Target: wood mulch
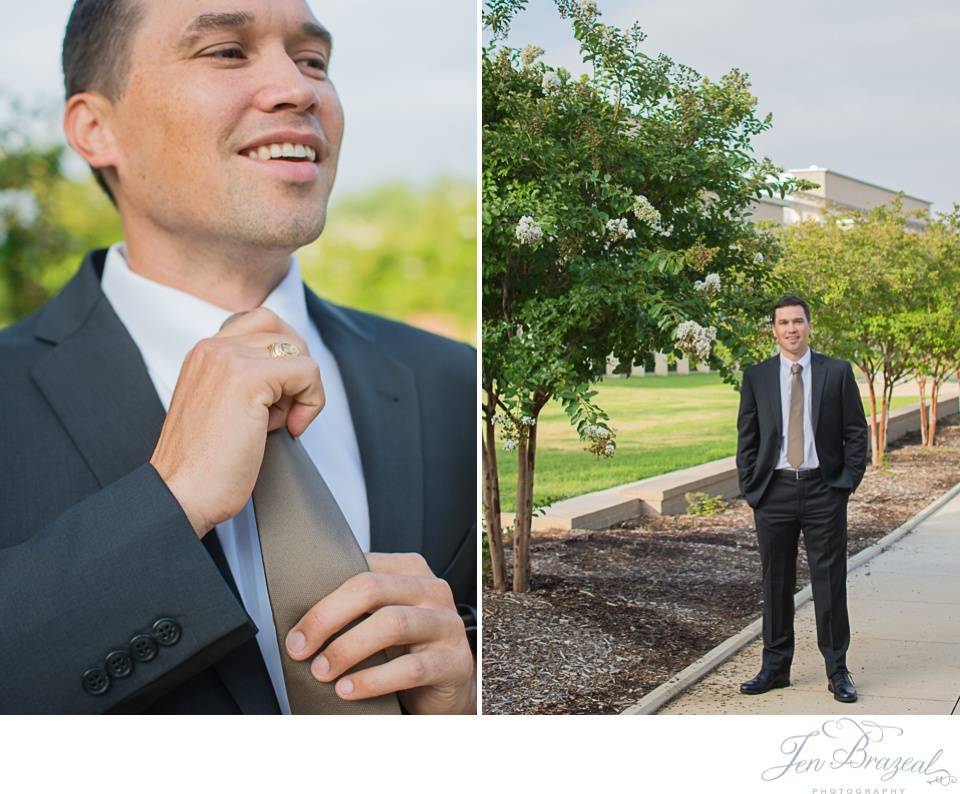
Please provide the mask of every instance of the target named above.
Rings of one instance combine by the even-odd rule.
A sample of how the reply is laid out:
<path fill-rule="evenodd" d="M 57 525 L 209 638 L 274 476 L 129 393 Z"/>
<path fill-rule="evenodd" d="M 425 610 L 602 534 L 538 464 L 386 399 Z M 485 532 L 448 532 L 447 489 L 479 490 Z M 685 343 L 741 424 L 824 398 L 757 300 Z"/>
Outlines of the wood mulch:
<path fill-rule="evenodd" d="M 646 517 L 603 531 L 561 531 L 535 534 L 531 546 L 531 591 L 525 594 L 500 593 L 485 587 L 483 597 L 483 712 L 489 714 L 613 714 L 630 705 L 762 614 L 759 559 L 751 509 L 739 498 L 718 515 Z M 869 471 L 848 505 L 848 548 L 851 556 L 883 537 L 960 481 L 960 428 L 955 420 L 942 424 L 941 446 L 930 450 L 920 447 L 917 435 L 890 446 L 885 467 Z M 808 582 L 808 570 L 801 544 L 798 590 Z"/>

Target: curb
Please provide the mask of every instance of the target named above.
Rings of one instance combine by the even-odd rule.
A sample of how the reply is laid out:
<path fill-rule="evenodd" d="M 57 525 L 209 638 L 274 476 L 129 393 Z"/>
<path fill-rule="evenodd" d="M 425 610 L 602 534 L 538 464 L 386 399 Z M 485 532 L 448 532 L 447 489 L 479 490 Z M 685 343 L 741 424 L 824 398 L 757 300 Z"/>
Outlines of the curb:
<path fill-rule="evenodd" d="M 714 648 L 631 706 L 620 712 L 621 715 L 653 715 L 668 703 L 733 656 L 762 634 L 762 618 L 759 618 Z M 936 512 L 952 499 L 960 494 L 960 482 L 918 513 L 875 543 L 848 559 L 847 573 L 865 564 L 900 540 L 922 522 Z M 812 590 L 809 584 L 795 594 L 795 609 L 812 599 Z"/>

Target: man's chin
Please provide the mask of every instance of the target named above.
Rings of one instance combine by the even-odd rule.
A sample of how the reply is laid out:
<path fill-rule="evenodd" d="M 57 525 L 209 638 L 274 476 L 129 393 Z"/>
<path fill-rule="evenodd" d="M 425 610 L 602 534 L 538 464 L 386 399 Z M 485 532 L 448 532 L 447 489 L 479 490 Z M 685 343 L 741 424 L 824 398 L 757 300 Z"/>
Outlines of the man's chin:
<path fill-rule="evenodd" d="M 325 226 L 325 211 L 317 214 L 309 215 L 303 214 L 271 219 L 264 216 L 246 226 L 240 233 L 242 238 L 252 243 L 266 248 L 295 250 L 312 242 L 318 238 Z"/>

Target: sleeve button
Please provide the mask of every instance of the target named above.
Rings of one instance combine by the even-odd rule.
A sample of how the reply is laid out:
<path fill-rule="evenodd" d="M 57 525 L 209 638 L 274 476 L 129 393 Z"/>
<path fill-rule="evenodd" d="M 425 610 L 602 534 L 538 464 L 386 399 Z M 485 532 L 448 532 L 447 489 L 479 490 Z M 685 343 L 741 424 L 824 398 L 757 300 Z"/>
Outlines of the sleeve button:
<path fill-rule="evenodd" d="M 182 633 L 180 625 L 174 620 L 167 618 L 161 618 L 154 623 L 151 632 L 154 639 L 162 646 L 172 646 L 178 642 Z"/>
<path fill-rule="evenodd" d="M 127 677 L 133 672 L 133 661 L 129 653 L 124 650 L 115 650 L 108 654 L 105 660 L 107 673 L 110 677 L 118 679 Z"/>
<path fill-rule="evenodd" d="M 110 688 L 110 681 L 105 671 L 101 668 L 91 668 L 82 674 L 82 681 L 84 690 L 89 694 L 95 696 L 104 694 Z"/>
<path fill-rule="evenodd" d="M 157 643 L 152 636 L 145 634 L 139 634 L 132 638 L 129 644 L 130 652 L 134 659 L 139 662 L 148 662 L 152 660 L 157 656 L 158 650 Z"/>

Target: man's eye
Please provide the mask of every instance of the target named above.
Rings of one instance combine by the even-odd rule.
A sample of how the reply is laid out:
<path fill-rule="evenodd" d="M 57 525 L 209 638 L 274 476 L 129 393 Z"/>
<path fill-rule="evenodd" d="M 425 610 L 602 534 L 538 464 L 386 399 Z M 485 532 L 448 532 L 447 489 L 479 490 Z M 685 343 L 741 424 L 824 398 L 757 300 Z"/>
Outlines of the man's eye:
<path fill-rule="evenodd" d="M 318 58 L 304 58 L 299 62 L 312 71 L 323 73 L 325 75 L 327 70 L 327 66 L 326 62 Z"/>
<path fill-rule="evenodd" d="M 242 50 L 240 48 L 233 47 L 214 51 L 207 54 L 211 57 L 223 59 L 242 59 L 245 57 Z"/>

